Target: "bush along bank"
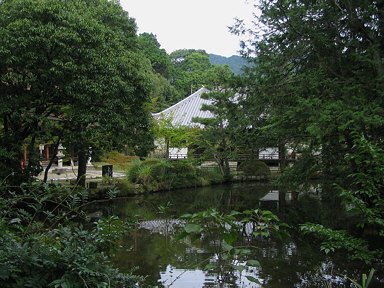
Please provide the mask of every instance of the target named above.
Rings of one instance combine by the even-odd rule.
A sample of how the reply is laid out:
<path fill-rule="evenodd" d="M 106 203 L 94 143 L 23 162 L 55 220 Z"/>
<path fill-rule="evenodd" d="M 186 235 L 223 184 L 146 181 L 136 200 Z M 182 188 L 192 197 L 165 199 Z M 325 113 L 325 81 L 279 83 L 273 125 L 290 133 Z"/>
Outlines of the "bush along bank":
<path fill-rule="evenodd" d="M 116 189 L 119 191 L 118 196 L 126 196 L 136 194 L 151 192 L 165 191 L 177 189 L 206 186 L 209 185 L 221 184 L 225 182 L 224 177 L 217 167 L 203 168 L 196 166 L 189 160 L 168 161 L 164 159 L 150 159 L 142 160 L 136 159 L 132 162 L 132 166 L 127 170 L 125 179 L 119 179 L 115 180 Z M 231 176 L 230 181 L 269 180 L 271 174 L 267 165 L 260 161 L 254 160 L 261 163 L 246 163 L 240 166 L 236 174 Z"/>
<path fill-rule="evenodd" d="M 223 183 L 223 178 L 219 170 L 215 168 L 211 169 L 202 169 L 194 165 L 188 160 L 169 161 L 160 159 L 149 159 L 142 161 L 136 161 L 133 166 L 127 172 L 126 180 L 131 183 L 135 184 L 139 192 L 152 192 L 176 189 L 202 186 L 214 184 Z"/>

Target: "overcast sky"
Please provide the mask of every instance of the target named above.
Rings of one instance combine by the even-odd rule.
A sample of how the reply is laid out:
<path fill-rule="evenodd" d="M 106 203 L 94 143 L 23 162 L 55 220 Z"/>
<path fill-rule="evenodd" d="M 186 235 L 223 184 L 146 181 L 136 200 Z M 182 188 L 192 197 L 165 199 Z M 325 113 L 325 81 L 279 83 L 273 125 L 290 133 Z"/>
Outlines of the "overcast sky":
<path fill-rule="evenodd" d="M 166 50 L 168 54 L 179 49 L 204 49 L 208 53 L 216 54 L 228 57 L 232 55 L 237 55 L 240 48 L 238 36 L 233 35 L 228 31 L 228 26 L 232 26 L 235 22 L 234 18 L 244 19 L 250 21 L 253 12 L 252 1 L 242 0 L 120 0 L 121 6 L 129 13 L 129 17 L 135 18 L 140 34 L 144 32 L 155 34 L 162 48 Z"/>

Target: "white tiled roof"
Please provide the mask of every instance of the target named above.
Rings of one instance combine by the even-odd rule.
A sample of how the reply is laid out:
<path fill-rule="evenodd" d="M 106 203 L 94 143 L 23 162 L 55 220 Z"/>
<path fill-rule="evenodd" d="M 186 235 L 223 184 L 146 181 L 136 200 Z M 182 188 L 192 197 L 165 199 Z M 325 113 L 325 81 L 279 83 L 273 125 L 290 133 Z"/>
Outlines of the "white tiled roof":
<path fill-rule="evenodd" d="M 180 125 L 192 127 L 197 126 L 201 127 L 202 125 L 198 123 L 192 122 L 192 118 L 196 117 L 207 118 L 213 118 L 213 114 L 208 111 L 201 111 L 202 105 L 205 104 L 209 105 L 213 102 L 210 100 L 200 98 L 203 93 L 207 93 L 210 91 L 204 87 L 203 87 L 197 91 L 186 98 L 177 103 L 170 107 L 158 113 L 152 114 L 155 119 L 165 118 L 172 117 L 172 125 Z"/>

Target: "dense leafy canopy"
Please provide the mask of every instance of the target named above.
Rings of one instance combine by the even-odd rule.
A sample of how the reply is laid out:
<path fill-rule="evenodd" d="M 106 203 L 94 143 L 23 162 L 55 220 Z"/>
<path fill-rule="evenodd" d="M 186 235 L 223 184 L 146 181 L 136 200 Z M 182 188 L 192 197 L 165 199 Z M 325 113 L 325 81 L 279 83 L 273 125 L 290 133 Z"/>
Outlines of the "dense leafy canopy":
<path fill-rule="evenodd" d="M 138 49 L 135 24 L 116 2 L 103 0 L 85 1 L 64 1 L 49 0 L 45 1 L 4 1 L 0 7 L 0 39 L 1 82 L 0 87 L 3 103 L 0 110 L 1 120 L 1 157 L 2 173 L 20 172 L 21 149 L 24 145 L 29 147 L 29 163 L 24 172 L 34 174 L 39 165 L 34 152 L 39 141 L 51 141 L 58 136 L 67 147 L 74 147 L 79 154 L 79 170 L 85 168 L 86 159 L 91 155 L 91 150 L 116 148 L 126 144 L 139 153 L 145 154 L 149 150 L 151 140 L 148 134 L 150 123 L 150 115 L 143 104 L 149 100 L 148 93 L 150 85 L 150 66 Z M 86 171 L 80 170 L 79 177 Z"/>
<path fill-rule="evenodd" d="M 290 145 L 300 156 L 292 169 L 287 169 L 280 179 L 286 183 L 302 185 L 314 175 L 321 176 L 325 182 L 343 187 L 342 191 L 333 189 L 329 186 L 324 186 L 323 197 L 342 197 L 347 207 L 356 207 L 352 211 L 362 219 L 360 227 L 370 227 L 382 232 L 383 211 L 381 206 L 383 193 L 381 176 L 382 164 L 375 160 L 383 144 L 384 128 L 384 76 L 383 1 L 352 1 L 348 0 L 328 1 L 288 1 L 282 0 L 270 1 L 262 0 L 256 5 L 261 13 L 257 20 L 258 25 L 250 29 L 243 27 L 241 22 L 232 28 L 234 33 L 249 33 L 249 41 L 243 44 L 243 54 L 256 64 L 247 71 L 245 89 L 247 97 L 240 103 L 244 108 L 243 118 L 238 121 L 244 127 L 252 127 L 250 133 L 243 137 L 239 133 L 239 145 L 247 149 L 262 147 L 273 145 L 279 147 L 280 159 L 287 157 L 285 150 Z"/>
<path fill-rule="evenodd" d="M 153 68 L 156 73 L 158 73 L 167 79 L 168 79 L 173 69 L 173 65 L 170 58 L 164 49 L 160 49 L 160 44 L 157 40 L 155 35 L 147 33 L 142 33 L 138 38 L 140 48 L 142 49 L 147 59 L 149 59 Z"/>
<path fill-rule="evenodd" d="M 352 171 L 344 171 L 346 167 L 354 168 L 344 161 L 344 156 L 354 146 L 350 133 L 355 130 L 376 142 L 383 138 L 384 109 L 383 64 L 383 6 L 378 2 L 345 0 L 332 3 L 321 1 L 260 1 L 261 16 L 258 18 L 260 25 L 249 31 L 251 39 L 244 47 L 243 53 L 250 57 L 257 55 L 254 59 L 255 67 L 248 72 L 249 107 L 261 107 L 269 126 L 263 125 L 259 133 L 279 142 L 292 144 L 303 153 L 319 152 L 318 170 L 327 171 L 336 176 L 340 176 Z M 252 114 L 248 123 L 253 126 Z"/>
<path fill-rule="evenodd" d="M 200 88 L 204 85 L 207 86 L 211 84 L 210 81 L 214 77 L 216 67 L 227 66 L 227 63 L 239 71 L 240 67 L 247 63 L 240 56 L 228 58 L 222 57 L 215 55 L 209 55 L 203 50 L 185 49 L 177 50 L 168 55 L 166 54 L 165 50 L 160 48 L 160 45 L 156 38 L 153 34 L 144 33 L 139 36 L 139 45 L 144 54 L 151 62 L 154 74 L 152 78 L 154 83 L 151 93 L 152 104 L 151 111 L 158 112 L 163 110 L 181 100 Z M 220 64 L 216 60 L 213 64 L 211 59 L 217 59 L 220 58 Z"/>
<path fill-rule="evenodd" d="M 175 72 L 175 68 L 169 56 L 164 49 L 161 49 L 155 35 L 146 33 L 142 33 L 138 38 L 139 42 L 139 46 L 146 58 L 150 60 L 153 71 L 152 80 L 153 83 L 150 96 L 152 102 L 151 109 L 152 112 L 156 112 L 161 111 L 167 108 L 172 104 L 176 103 L 180 98 L 180 92 L 171 84 L 169 80 Z"/>

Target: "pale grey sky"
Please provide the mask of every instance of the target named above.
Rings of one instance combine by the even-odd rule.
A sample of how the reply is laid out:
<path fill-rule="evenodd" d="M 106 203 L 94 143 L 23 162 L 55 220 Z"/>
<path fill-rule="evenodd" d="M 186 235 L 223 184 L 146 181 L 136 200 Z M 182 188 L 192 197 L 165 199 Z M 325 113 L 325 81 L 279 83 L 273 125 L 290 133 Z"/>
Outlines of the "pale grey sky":
<path fill-rule="evenodd" d="M 155 34 L 162 48 L 166 50 L 168 54 L 179 49 L 204 49 L 207 53 L 211 53 L 229 57 L 237 54 L 240 49 L 240 41 L 239 37 L 231 34 L 228 29 L 228 26 L 232 26 L 235 22 L 234 18 L 244 19 L 248 21 L 252 20 L 252 13 L 255 11 L 252 5 L 253 1 L 241 0 L 120 0 L 121 5 L 125 11 L 128 11 L 130 17 L 135 18 L 140 34 L 144 32 Z"/>

